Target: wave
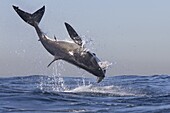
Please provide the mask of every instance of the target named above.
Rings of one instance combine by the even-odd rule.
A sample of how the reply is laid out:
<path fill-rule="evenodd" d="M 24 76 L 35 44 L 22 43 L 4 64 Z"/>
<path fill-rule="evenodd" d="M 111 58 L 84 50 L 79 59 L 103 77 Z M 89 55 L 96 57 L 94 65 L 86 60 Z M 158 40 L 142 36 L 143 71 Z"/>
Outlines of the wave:
<path fill-rule="evenodd" d="M 6 93 L 15 92 L 13 93 L 26 92 L 31 92 L 38 91 L 38 90 L 43 93 L 45 92 L 48 93 L 68 93 L 84 95 L 99 96 L 158 96 L 169 95 L 169 88 L 170 84 L 169 79 L 170 81 L 170 76 L 166 75 L 141 76 L 133 75 L 127 75 L 110 77 L 106 77 L 104 81 L 103 82 L 99 84 L 95 83 L 95 79 L 90 78 L 76 77 L 61 77 L 51 76 L 37 75 L 33 75 L 31 76 L 14 77 L 6 78 L 0 78 L 1 83 L 0 84 L 0 91 Z"/>
<path fill-rule="evenodd" d="M 91 78 L 75 77 L 63 77 L 49 76 L 45 76 L 35 75 L 37 76 L 16 77 L 4 78 L 0 78 L 0 88 L 1 102 L 0 111 L 7 112 L 35 112 L 39 113 L 44 112 L 89 112 L 93 113 L 104 112 L 135 112 L 139 111 L 144 112 L 167 112 L 169 109 L 170 87 L 170 76 L 163 75 L 145 76 L 121 76 L 107 77 L 99 84 L 96 83 L 95 79 Z"/>

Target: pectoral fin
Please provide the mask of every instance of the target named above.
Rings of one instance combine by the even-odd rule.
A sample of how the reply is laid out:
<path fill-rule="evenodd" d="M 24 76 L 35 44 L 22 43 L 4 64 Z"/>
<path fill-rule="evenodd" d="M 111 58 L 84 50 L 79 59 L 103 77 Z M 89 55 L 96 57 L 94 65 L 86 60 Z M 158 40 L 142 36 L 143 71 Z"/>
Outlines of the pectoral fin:
<path fill-rule="evenodd" d="M 48 65 L 47 67 L 49 67 L 51 64 L 57 60 L 61 59 L 57 57 L 55 57 Z"/>

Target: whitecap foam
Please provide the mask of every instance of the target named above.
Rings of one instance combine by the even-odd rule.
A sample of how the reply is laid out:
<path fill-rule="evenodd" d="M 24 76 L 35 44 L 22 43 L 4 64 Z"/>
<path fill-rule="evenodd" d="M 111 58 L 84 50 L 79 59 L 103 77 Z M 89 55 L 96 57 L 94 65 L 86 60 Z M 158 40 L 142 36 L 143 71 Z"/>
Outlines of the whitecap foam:
<path fill-rule="evenodd" d="M 95 93 L 96 95 L 96 93 L 112 96 L 135 96 L 135 94 L 129 92 L 124 90 L 124 89 L 119 88 L 121 87 L 111 85 L 109 86 L 95 86 L 91 84 L 90 85 L 84 86 L 79 86 L 73 89 L 65 91 L 64 92 L 80 93 L 84 93 L 82 92 L 89 93 Z"/>

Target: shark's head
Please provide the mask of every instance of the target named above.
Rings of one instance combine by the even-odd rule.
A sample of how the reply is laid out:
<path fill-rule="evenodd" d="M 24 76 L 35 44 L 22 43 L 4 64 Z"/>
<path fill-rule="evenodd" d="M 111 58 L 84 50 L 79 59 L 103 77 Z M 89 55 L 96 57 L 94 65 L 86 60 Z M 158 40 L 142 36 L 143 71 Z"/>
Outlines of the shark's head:
<path fill-rule="evenodd" d="M 83 60 L 82 64 L 86 66 L 85 67 L 84 69 L 96 76 L 98 77 L 97 83 L 98 82 L 99 84 L 100 80 L 101 82 L 104 77 L 105 77 L 106 69 L 107 68 L 102 67 L 101 62 L 94 53 L 89 52 L 91 51 L 86 51 L 84 56 L 82 56 Z"/>
<path fill-rule="evenodd" d="M 97 83 L 101 82 L 105 76 L 106 70 L 101 68 L 101 67 L 96 66 L 98 67 L 90 71 L 94 72 L 92 73 L 97 76 Z"/>

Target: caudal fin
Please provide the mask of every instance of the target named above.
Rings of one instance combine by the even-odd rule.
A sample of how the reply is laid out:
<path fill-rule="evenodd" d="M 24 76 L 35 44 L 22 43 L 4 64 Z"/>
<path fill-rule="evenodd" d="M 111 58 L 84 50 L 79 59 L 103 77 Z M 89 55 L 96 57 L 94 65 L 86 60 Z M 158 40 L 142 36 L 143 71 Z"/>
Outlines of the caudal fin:
<path fill-rule="evenodd" d="M 27 23 L 33 26 L 38 25 L 41 20 L 43 15 L 45 11 L 45 6 L 44 6 L 32 14 L 26 12 L 20 9 L 19 8 L 19 7 L 13 5 L 14 10 L 15 10 L 20 17 Z"/>

